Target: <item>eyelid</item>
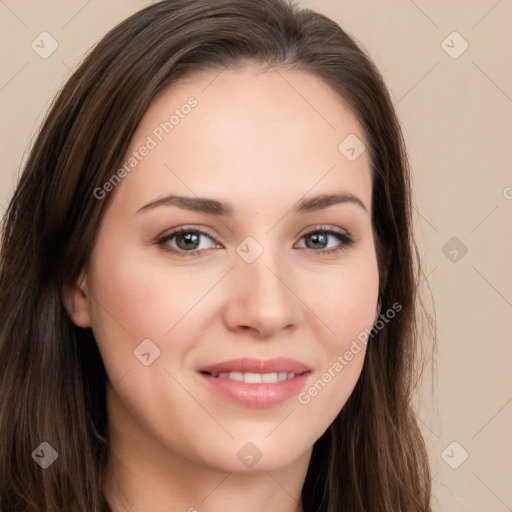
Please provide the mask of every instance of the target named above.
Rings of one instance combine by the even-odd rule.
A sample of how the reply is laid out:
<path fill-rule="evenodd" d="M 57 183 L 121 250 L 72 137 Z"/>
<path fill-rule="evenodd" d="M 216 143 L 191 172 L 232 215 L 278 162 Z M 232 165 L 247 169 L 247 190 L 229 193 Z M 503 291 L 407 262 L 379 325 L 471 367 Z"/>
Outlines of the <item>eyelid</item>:
<path fill-rule="evenodd" d="M 183 226 L 176 227 L 167 230 L 155 238 L 155 242 L 162 242 L 162 240 L 168 239 L 178 235 L 184 232 L 196 232 L 207 236 L 212 239 L 215 243 L 223 243 L 222 238 L 208 228 L 200 226 L 194 225 L 185 225 Z"/>
<path fill-rule="evenodd" d="M 316 232 L 328 232 L 333 231 L 341 235 L 346 235 L 347 237 L 354 238 L 348 230 L 341 228 L 337 226 L 331 225 L 319 224 L 321 225 L 315 225 L 309 226 L 300 231 L 297 237 L 301 238 L 309 234 Z"/>

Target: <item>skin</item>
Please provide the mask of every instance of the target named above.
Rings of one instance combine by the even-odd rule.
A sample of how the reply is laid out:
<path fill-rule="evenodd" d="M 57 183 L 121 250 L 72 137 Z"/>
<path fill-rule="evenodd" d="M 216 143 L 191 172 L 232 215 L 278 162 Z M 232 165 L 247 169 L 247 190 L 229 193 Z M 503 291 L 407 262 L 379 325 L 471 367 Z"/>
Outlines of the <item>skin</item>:
<path fill-rule="evenodd" d="M 283 69 L 266 71 L 252 65 L 242 70 L 192 76 L 166 89 L 152 102 L 131 142 L 127 155 L 141 146 L 156 127 L 193 95 L 199 103 L 112 191 L 92 256 L 78 283 L 64 291 L 69 312 L 76 325 L 92 328 L 108 374 L 107 403 L 112 449 L 104 488 L 115 512 L 164 511 L 301 511 L 300 497 L 313 445 L 343 408 L 361 373 L 365 352 L 364 348 L 306 405 L 295 397 L 272 407 L 250 407 L 235 403 L 209 389 L 197 375 L 197 367 L 239 357 L 266 359 L 280 356 L 293 358 L 312 367 L 304 390 L 310 387 L 348 349 L 361 331 L 372 326 L 377 315 L 378 273 L 371 218 L 371 177 L 367 151 L 351 163 L 337 148 L 341 141 L 351 133 L 364 140 L 361 127 L 342 99 L 321 80 L 307 73 Z M 171 194 L 206 197 L 230 202 L 236 215 L 223 217 L 166 205 L 137 212 L 145 204 Z M 201 235 L 200 255 L 182 257 L 165 249 L 170 246 L 179 252 L 177 237 L 160 245 L 157 240 L 177 227 L 207 229 L 209 236 Z M 336 192 L 352 193 L 366 208 L 349 201 L 312 212 L 294 214 L 291 209 L 301 198 Z M 351 234 L 355 243 L 333 254 L 319 254 L 320 249 L 339 247 L 339 240 L 330 235 L 318 249 L 303 235 L 323 226 Z M 247 236 L 253 237 L 264 250 L 254 262 L 248 264 L 235 250 Z M 147 367 L 133 355 L 143 339 L 151 339 L 161 354 Z M 242 464 L 236 453 L 250 441 L 263 456 L 251 469 Z"/>

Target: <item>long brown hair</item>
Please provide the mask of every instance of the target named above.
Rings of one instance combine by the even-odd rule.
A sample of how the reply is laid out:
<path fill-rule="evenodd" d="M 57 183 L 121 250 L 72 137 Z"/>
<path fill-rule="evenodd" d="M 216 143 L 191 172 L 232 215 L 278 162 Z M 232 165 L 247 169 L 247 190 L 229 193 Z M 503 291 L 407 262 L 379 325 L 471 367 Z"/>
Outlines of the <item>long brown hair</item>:
<path fill-rule="evenodd" d="M 164 0 L 136 13 L 109 32 L 79 66 L 58 95 L 42 125 L 3 221 L 0 278 L 0 508 L 1 512 L 97 512 L 110 510 L 100 487 L 110 447 L 105 398 L 106 373 L 91 330 L 78 328 L 72 323 L 62 301 L 61 290 L 65 281 L 74 282 L 88 262 L 108 198 L 99 201 L 94 194 L 121 166 L 128 145 L 144 113 L 157 93 L 179 78 L 200 71 L 214 71 L 257 63 L 306 71 L 324 80 L 349 104 L 363 128 L 371 162 L 373 186 L 372 220 L 379 264 L 381 312 L 400 304 L 396 317 L 371 334 L 360 379 L 340 414 L 315 444 L 302 494 L 304 512 L 431 512 L 430 470 L 425 445 L 410 401 L 420 372 L 417 288 L 420 271 L 412 230 L 410 175 L 404 143 L 393 105 L 379 72 L 365 52 L 335 22 L 322 15 L 281 0 Z M 30 455 L 44 441 L 58 451 L 58 461 L 43 471 Z"/>

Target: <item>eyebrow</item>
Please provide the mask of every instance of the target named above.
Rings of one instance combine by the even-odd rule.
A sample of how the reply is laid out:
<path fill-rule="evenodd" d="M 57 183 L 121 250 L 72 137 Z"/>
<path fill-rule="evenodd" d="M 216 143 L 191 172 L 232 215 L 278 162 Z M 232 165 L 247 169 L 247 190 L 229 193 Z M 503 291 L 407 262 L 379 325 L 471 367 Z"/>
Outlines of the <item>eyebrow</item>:
<path fill-rule="evenodd" d="M 163 206 L 169 207 L 174 206 L 189 210 L 208 214 L 224 216 L 230 216 L 234 214 L 234 209 L 228 202 L 202 197 L 171 195 L 151 201 L 139 209 L 136 213 L 154 209 Z M 336 204 L 350 203 L 358 206 L 368 213 L 368 211 L 364 204 L 358 197 L 351 193 L 341 192 L 342 193 L 324 194 L 302 199 L 295 204 L 292 211 L 296 214 L 312 212 L 327 208 Z"/>

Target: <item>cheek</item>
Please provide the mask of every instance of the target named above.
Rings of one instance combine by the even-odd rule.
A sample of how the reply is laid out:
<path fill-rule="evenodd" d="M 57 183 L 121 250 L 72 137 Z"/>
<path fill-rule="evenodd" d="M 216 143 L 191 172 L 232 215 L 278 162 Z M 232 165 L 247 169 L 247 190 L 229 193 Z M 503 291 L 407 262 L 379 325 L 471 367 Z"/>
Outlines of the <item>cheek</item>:
<path fill-rule="evenodd" d="M 161 370 L 165 353 L 164 336 L 183 315 L 186 302 L 182 294 L 177 294 L 165 280 L 163 269 L 158 268 L 154 261 L 149 265 L 144 251 L 132 251 L 113 236 L 98 239 L 98 244 L 90 265 L 91 270 L 89 282 L 90 307 L 92 329 L 110 381 L 114 384 L 130 372 L 129 380 L 137 382 L 138 393 L 142 393 L 144 388 L 144 376 L 149 369 L 154 374 Z M 152 362 L 148 368 L 137 356 L 149 352 Z M 120 246 L 127 249 L 120 251 Z"/>
<path fill-rule="evenodd" d="M 98 241 L 98 248 L 91 261 L 90 297 L 91 319 L 94 334 L 110 381 L 115 391 L 109 395 L 110 414 L 133 429 L 141 428 L 159 435 L 167 429 L 171 420 L 170 411 L 180 410 L 185 417 L 194 414 L 196 405 L 166 370 L 171 367 L 169 359 L 180 361 L 187 344 L 174 343 L 171 352 L 168 348 L 171 335 L 165 336 L 184 316 L 197 299 L 197 295 L 185 286 L 188 278 L 177 270 L 173 273 L 152 258 L 143 250 L 130 251 L 128 248 L 120 254 L 120 241 L 113 236 Z M 143 353 L 149 353 L 150 365 L 144 363 Z M 133 417 L 137 418 L 137 422 L 131 423 Z M 153 430 L 158 426 L 159 432 Z M 129 410 L 131 415 L 125 416 Z"/>
<path fill-rule="evenodd" d="M 324 328 L 322 338 L 331 351 L 345 350 L 357 336 L 367 328 L 372 326 L 376 319 L 379 283 L 379 279 L 377 263 L 374 253 L 368 251 L 357 255 L 347 260 L 346 264 L 330 271 L 317 274 L 312 282 L 316 285 L 311 288 L 311 283 L 307 283 L 302 293 L 311 309 L 317 316 Z"/>
<path fill-rule="evenodd" d="M 162 338 L 184 314 L 195 296 L 190 287 L 184 286 L 187 277 L 182 274 L 169 275 L 169 269 L 162 266 L 160 262 L 151 261 L 143 252 L 128 252 L 112 261 L 108 256 L 108 246 L 94 260 L 93 286 L 91 291 L 93 316 L 92 323 L 98 329 L 124 329 L 125 336 L 129 334 L 133 342 L 147 338 Z"/>
<path fill-rule="evenodd" d="M 332 300 L 333 305 L 331 310 L 332 320 L 336 334 L 335 336 L 340 350 L 345 349 L 362 332 L 367 328 L 372 326 L 376 319 L 378 294 L 378 273 L 376 267 L 372 272 L 369 268 L 367 273 L 361 274 L 356 273 L 341 282 L 338 292 L 337 298 Z"/>
<path fill-rule="evenodd" d="M 321 365 L 314 380 L 309 383 L 298 397 L 298 401 L 308 412 L 311 417 L 322 418 L 318 425 L 317 435 L 323 434 L 323 429 L 334 420 L 348 399 L 359 379 L 365 357 L 368 334 L 376 319 L 377 313 L 378 287 L 379 283 L 377 261 L 369 251 L 328 276 L 324 275 L 316 280 L 317 286 L 314 292 L 309 294 L 308 304 L 319 320 L 319 330 L 317 335 L 319 352 L 322 352 Z"/>

